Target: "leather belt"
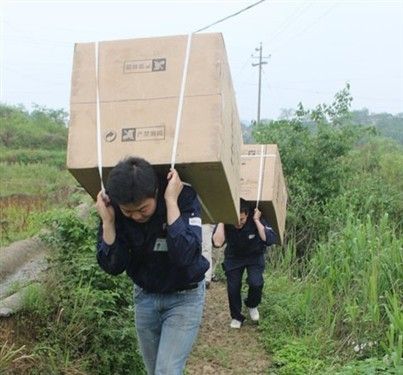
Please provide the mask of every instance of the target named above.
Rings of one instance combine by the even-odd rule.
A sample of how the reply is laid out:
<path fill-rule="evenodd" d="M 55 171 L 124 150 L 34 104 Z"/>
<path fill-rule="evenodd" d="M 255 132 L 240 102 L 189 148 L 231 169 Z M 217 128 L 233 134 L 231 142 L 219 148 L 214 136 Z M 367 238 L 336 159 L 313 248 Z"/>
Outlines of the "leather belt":
<path fill-rule="evenodd" d="M 196 289 L 198 287 L 199 283 L 197 281 L 196 283 L 192 283 L 179 288 L 176 290 L 179 291 L 189 290 Z"/>

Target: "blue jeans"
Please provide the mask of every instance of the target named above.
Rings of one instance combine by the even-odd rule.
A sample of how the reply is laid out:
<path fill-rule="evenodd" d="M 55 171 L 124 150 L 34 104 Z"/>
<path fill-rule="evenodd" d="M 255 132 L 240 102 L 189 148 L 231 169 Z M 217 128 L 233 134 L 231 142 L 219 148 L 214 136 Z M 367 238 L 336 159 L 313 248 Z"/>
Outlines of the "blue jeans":
<path fill-rule="evenodd" d="M 136 285 L 134 289 L 135 315 L 135 322 L 140 349 L 147 371 L 149 375 L 182 375 L 186 362 L 198 333 L 202 317 L 205 294 L 205 284 L 204 280 L 199 283 L 198 288 L 165 294 L 148 293 Z"/>

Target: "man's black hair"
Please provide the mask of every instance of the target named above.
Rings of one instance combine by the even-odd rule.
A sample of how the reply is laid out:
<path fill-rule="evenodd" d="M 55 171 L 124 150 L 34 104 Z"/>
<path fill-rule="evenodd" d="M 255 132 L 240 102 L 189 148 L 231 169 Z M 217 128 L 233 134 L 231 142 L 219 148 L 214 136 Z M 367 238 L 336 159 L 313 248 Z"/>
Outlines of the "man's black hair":
<path fill-rule="evenodd" d="M 250 210 L 250 206 L 248 202 L 242 198 L 240 198 L 240 213 L 245 213 L 243 214 L 249 215 Z"/>
<path fill-rule="evenodd" d="M 155 197 L 158 185 L 158 181 L 157 176 L 151 164 L 142 158 L 136 157 L 128 157 L 117 164 L 111 171 L 108 177 L 106 188 L 106 192 L 111 200 L 117 204 L 139 204 L 145 199 Z"/>

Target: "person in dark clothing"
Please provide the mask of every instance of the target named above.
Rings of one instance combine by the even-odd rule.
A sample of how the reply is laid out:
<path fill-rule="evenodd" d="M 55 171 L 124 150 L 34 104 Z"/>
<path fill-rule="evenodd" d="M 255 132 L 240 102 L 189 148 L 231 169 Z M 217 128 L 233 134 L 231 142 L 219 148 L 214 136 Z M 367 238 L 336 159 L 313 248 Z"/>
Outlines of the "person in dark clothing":
<path fill-rule="evenodd" d="M 101 220 L 97 248 L 97 259 L 101 268 L 109 274 L 116 275 L 125 271 L 134 283 L 135 323 L 140 349 L 148 374 L 182 374 L 201 322 L 205 293 L 204 275 L 209 266 L 208 262 L 201 254 L 201 210 L 196 192 L 189 186 L 183 184 L 176 170 L 172 168 L 166 178 L 158 178 L 152 166 L 146 160 L 136 157 L 130 157 L 118 163 L 109 174 L 106 186 L 106 194 L 101 191 L 97 197 L 96 207 Z"/>
<path fill-rule="evenodd" d="M 245 318 L 241 313 L 242 305 L 241 295 L 242 279 L 243 274 L 246 268 L 247 272 L 248 294 L 244 304 L 248 307 L 250 317 L 254 321 L 259 321 L 259 312 L 257 308 L 261 301 L 264 281 L 263 274 L 265 265 L 264 254 L 267 246 L 274 244 L 276 240 L 276 234 L 273 230 L 262 217 L 261 213 L 256 207 L 252 215 L 249 206 L 245 200 L 241 199 L 240 210 L 240 219 L 238 225 L 233 225 L 218 223 L 213 234 L 213 246 L 220 247 L 227 243 L 224 255 L 224 260 L 223 265 L 227 280 L 227 289 L 231 319 L 231 328 L 240 328 Z"/>

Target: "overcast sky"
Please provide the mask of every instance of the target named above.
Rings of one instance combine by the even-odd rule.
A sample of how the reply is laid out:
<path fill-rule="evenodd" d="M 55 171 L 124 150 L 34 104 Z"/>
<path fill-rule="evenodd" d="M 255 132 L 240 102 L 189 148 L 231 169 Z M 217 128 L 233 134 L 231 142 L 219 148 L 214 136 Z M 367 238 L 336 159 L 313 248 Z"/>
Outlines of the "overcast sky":
<path fill-rule="evenodd" d="M 223 32 L 232 75 L 240 118 L 245 121 L 257 118 L 258 68 L 250 65 L 257 60 L 251 57 L 261 41 L 267 64 L 263 66 L 261 118 L 278 118 L 282 108 L 295 108 L 300 101 L 309 109 L 320 103 L 330 103 L 335 93 L 343 88 L 346 82 L 350 82 L 354 109 L 368 108 L 372 112 L 403 113 L 403 0 L 356 1 L 340 0 L 279 1 L 267 0 L 253 8 L 211 28 L 206 32 Z M 1 1 L 1 74 L 0 101 L 11 105 L 22 104 L 30 110 L 32 103 L 54 109 L 69 109 L 70 84 L 74 43 L 81 42 L 185 34 L 201 28 L 257 2 L 257 0 L 243 1 L 198 1 L 194 0 L 178 1 L 6 1 Z"/>

